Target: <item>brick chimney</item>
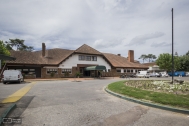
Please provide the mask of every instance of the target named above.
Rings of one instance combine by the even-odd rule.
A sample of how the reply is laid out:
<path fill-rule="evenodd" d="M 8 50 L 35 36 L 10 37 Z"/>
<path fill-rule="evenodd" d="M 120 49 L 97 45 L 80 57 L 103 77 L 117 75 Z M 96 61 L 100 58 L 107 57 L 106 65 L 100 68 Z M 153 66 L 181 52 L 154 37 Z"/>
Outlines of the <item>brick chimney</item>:
<path fill-rule="evenodd" d="M 134 50 L 129 50 L 128 53 L 128 61 L 130 62 L 134 62 Z"/>
<path fill-rule="evenodd" d="M 44 57 L 45 56 L 45 52 L 46 48 L 45 43 L 42 43 L 42 56 Z"/>
<path fill-rule="evenodd" d="M 121 54 L 116 54 L 119 56 L 121 56 Z"/>

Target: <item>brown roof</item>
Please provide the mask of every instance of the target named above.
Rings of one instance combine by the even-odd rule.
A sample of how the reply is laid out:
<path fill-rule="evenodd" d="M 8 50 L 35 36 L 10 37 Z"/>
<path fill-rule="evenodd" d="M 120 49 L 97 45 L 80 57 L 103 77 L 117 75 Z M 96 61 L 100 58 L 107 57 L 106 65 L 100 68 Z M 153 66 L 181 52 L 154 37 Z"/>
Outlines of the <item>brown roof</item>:
<path fill-rule="evenodd" d="M 143 65 L 147 66 L 151 66 L 158 65 L 154 62 L 150 62 L 152 63 L 143 63 Z"/>
<path fill-rule="evenodd" d="M 14 61 L 10 61 L 6 62 L 9 63 L 26 64 L 46 64 L 57 65 L 66 58 L 74 52 L 73 50 L 60 49 L 56 48 L 57 49 L 50 49 L 45 51 L 45 57 L 42 57 L 42 51 L 31 52 L 23 51 L 11 51 L 11 56 L 15 57 L 17 59 Z"/>
<path fill-rule="evenodd" d="M 92 54 L 102 55 L 102 53 L 89 46 L 85 44 L 83 44 L 83 45 L 79 47 L 79 48 L 74 51 L 75 53 L 79 53 Z"/>
<path fill-rule="evenodd" d="M 59 49 L 60 48 L 50 49 L 45 51 L 45 57 L 42 56 L 42 51 L 29 52 L 25 51 L 11 51 L 11 56 L 16 58 L 16 60 L 14 61 L 7 61 L 7 63 L 26 64 L 30 64 L 47 65 L 57 65 L 59 64 L 67 58 L 74 53 L 79 53 L 100 55 L 104 56 L 113 67 L 126 67 L 144 68 L 148 68 L 148 67 L 142 64 L 138 63 L 129 62 L 127 58 L 113 54 L 107 53 L 102 53 L 85 44 L 83 45 L 74 51 L 75 50 Z"/>
<path fill-rule="evenodd" d="M 113 54 L 107 53 L 103 53 L 103 54 L 106 58 L 111 64 L 112 66 L 117 67 L 127 67 L 134 68 L 132 67 L 139 68 L 149 68 L 146 66 L 138 63 L 130 62 L 129 62 L 127 58 Z"/>

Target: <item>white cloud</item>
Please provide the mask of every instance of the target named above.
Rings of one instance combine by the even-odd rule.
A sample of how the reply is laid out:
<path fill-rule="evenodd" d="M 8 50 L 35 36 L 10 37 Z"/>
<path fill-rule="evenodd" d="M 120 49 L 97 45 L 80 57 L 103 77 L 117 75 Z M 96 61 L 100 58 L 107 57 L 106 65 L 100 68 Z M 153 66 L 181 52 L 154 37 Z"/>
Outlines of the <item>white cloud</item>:
<path fill-rule="evenodd" d="M 189 26 L 188 22 L 189 18 L 188 11 L 189 13 L 189 0 L 184 0 L 180 1 L 174 0 L 160 0 L 156 1 L 148 0 L 137 1 L 129 0 L 99 0 L 101 1 L 93 0 L 58 0 L 54 1 L 50 0 L 41 1 L 35 0 L 26 1 L 20 0 L 14 1 L 9 0 L 5 1 L 0 1 L 0 13 L 1 17 L 0 24 L 0 40 L 8 41 L 11 38 L 17 38 L 24 39 L 27 44 L 33 46 L 37 50 L 41 50 L 41 42 L 46 42 L 46 46 L 49 48 L 58 48 L 76 49 L 84 43 L 96 48 L 99 51 L 115 53 L 116 54 L 120 53 L 126 57 L 129 49 L 135 50 L 135 57 L 136 59 L 142 54 L 152 53 L 156 55 L 166 52 L 171 52 L 171 47 L 169 46 L 171 42 L 171 8 L 174 7 L 174 35 L 175 49 L 180 54 L 185 54 L 188 50 L 188 42 Z"/>
<path fill-rule="evenodd" d="M 131 42 L 127 45 L 131 46 L 129 45 L 142 45 L 146 43 L 148 41 L 146 40 L 154 39 L 160 37 L 164 35 L 164 33 L 160 32 L 155 32 L 157 33 L 148 34 L 137 36 L 131 40 Z"/>

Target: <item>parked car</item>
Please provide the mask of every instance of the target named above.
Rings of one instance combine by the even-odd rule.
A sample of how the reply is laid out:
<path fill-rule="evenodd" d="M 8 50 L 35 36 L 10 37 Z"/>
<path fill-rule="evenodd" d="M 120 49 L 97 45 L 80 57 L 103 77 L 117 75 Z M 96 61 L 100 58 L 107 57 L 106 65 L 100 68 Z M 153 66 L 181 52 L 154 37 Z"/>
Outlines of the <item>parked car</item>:
<path fill-rule="evenodd" d="M 170 76 L 166 73 L 168 72 L 160 72 L 162 77 L 168 77 Z"/>
<path fill-rule="evenodd" d="M 185 72 L 187 73 L 184 75 L 189 76 L 189 72 Z"/>
<path fill-rule="evenodd" d="M 149 72 L 147 71 L 138 71 L 140 72 L 136 74 L 136 77 L 140 77 L 149 78 L 150 76 Z"/>
<path fill-rule="evenodd" d="M 151 72 L 150 77 L 161 77 L 161 73 L 152 73 Z"/>
<path fill-rule="evenodd" d="M 9 82 L 19 82 L 20 83 L 24 81 L 22 80 L 24 80 L 22 75 L 20 71 L 18 70 L 6 70 L 3 72 L 2 79 L 3 84 L 5 84 Z"/>

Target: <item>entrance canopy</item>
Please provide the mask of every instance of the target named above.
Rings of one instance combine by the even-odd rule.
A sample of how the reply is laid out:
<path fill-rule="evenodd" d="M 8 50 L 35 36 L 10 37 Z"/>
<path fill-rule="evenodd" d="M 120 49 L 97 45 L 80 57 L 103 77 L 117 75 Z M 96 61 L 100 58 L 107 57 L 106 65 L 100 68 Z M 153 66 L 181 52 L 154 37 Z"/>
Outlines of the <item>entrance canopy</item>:
<path fill-rule="evenodd" d="M 98 66 L 93 66 L 87 67 L 86 66 L 85 71 L 98 70 L 106 70 L 106 67 L 105 66 L 101 66 L 97 65 Z"/>
<path fill-rule="evenodd" d="M 16 58 L 4 55 L 0 54 L 0 60 L 16 60 Z"/>

